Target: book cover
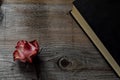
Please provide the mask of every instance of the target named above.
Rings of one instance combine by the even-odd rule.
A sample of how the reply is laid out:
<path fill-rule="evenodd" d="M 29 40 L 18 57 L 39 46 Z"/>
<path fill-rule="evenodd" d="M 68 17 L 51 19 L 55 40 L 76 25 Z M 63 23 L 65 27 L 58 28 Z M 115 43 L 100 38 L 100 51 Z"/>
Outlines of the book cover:
<path fill-rule="evenodd" d="M 119 48 L 120 40 L 120 33 L 119 29 L 120 23 L 119 18 L 120 20 L 120 14 L 119 9 L 120 11 L 120 6 L 118 0 L 86 0 L 75 0 L 73 3 L 73 8 L 71 12 L 71 13 L 76 20 L 80 25 L 85 32 L 98 49 L 108 62 L 118 75 L 120 77 L 120 46 Z"/>

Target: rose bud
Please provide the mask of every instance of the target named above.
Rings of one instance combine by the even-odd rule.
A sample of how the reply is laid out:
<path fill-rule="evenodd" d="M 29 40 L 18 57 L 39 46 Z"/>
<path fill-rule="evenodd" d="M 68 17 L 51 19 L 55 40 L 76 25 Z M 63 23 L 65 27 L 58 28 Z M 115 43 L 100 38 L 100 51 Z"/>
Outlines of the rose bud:
<path fill-rule="evenodd" d="M 38 42 L 36 40 L 28 42 L 29 41 L 22 40 L 20 41 L 18 41 L 16 48 L 15 46 L 16 49 L 13 54 L 14 60 L 15 62 L 15 60 L 19 60 L 23 62 L 27 62 L 32 63 L 32 58 L 38 54 L 39 48 Z"/>

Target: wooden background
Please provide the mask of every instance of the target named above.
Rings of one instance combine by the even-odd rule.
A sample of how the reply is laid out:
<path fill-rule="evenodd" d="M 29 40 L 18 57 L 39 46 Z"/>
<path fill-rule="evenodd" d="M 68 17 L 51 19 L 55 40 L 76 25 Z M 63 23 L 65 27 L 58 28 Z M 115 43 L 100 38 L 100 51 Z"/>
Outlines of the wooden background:
<path fill-rule="evenodd" d="M 70 15 L 69 12 L 71 9 L 73 0 L 4 0 L 4 2 L 2 6 L 1 5 L 0 16 L 0 80 L 120 80 L 109 66 L 104 59 L 90 41 L 85 34 L 81 29 L 76 23 Z M 30 41 L 36 39 L 39 43 L 42 49 L 41 53 L 35 61 L 35 63 L 33 64 L 22 63 L 18 61 L 13 62 L 13 51 L 15 50 L 15 46 L 18 40 L 24 40 L 22 39 Z"/>

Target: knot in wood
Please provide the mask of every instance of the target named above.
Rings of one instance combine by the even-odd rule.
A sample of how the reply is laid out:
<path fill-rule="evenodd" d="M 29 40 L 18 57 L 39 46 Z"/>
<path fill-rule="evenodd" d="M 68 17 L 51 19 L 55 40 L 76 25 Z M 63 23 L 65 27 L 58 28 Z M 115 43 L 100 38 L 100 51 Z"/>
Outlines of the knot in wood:
<path fill-rule="evenodd" d="M 66 57 L 62 57 L 58 60 L 58 64 L 59 68 L 61 68 L 63 70 L 71 70 L 75 69 L 76 65 L 75 61 L 70 58 Z"/>

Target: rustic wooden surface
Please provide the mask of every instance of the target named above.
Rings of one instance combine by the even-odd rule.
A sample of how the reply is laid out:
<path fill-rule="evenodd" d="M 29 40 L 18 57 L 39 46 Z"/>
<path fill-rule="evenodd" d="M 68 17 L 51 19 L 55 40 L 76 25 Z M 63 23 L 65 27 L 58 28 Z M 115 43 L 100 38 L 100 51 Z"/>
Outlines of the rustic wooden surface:
<path fill-rule="evenodd" d="M 92 44 L 85 34 L 76 23 L 70 15 L 69 12 L 71 10 L 72 6 L 72 0 L 4 0 L 4 2 L 2 6 L 1 5 L 2 10 L 2 14 L 0 10 L 0 80 L 120 80 L 115 74 L 111 68 L 108 65 L 104 59 Z M 41 54 L 39 56 L 37 62 L 34 63 L 36 64 L 26 64 L 18 62 L 19 61 L 13 62 L 13 57 L 12 53 L 16 49 L 14 48 L 18 40 L 22 40 L 22 39 L 30 41 L 36 39 L 39 43 L 42 48 Z"/>

